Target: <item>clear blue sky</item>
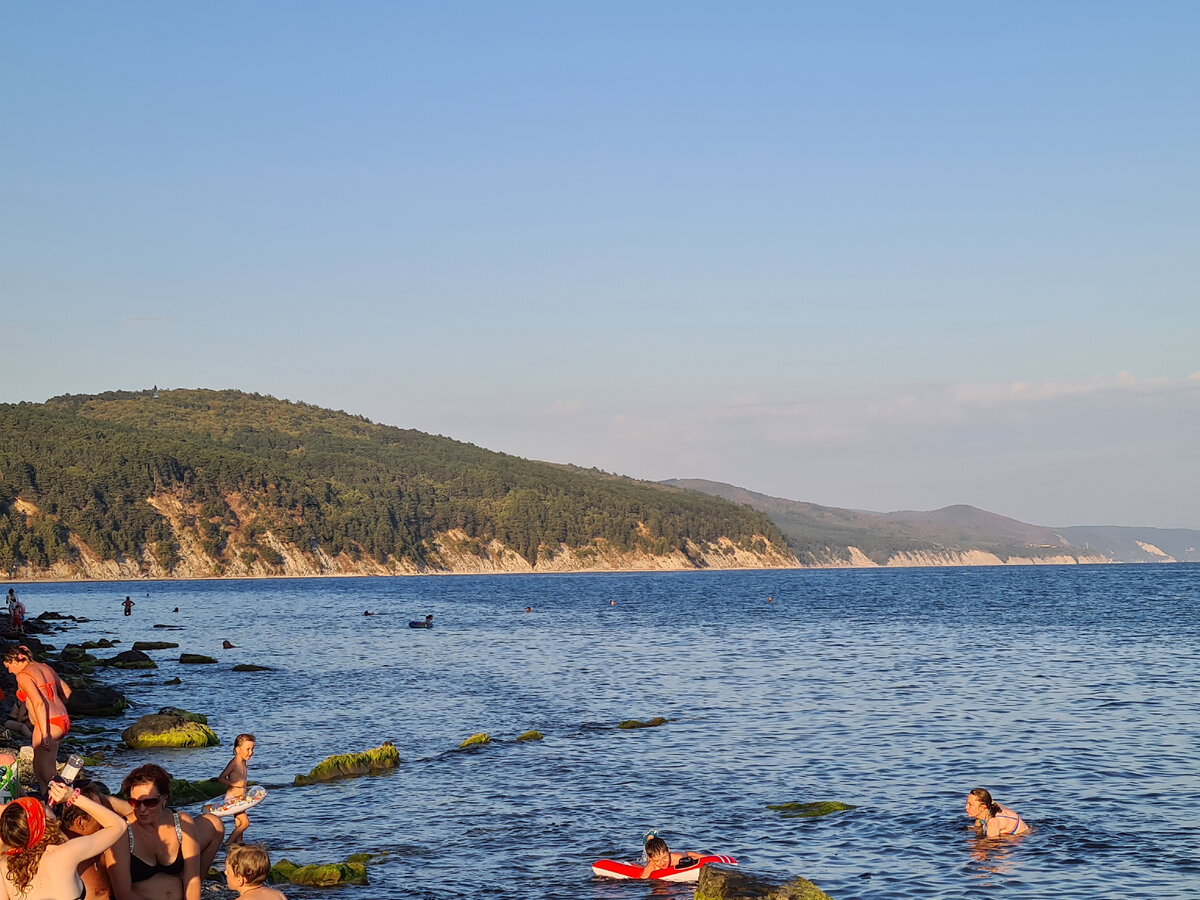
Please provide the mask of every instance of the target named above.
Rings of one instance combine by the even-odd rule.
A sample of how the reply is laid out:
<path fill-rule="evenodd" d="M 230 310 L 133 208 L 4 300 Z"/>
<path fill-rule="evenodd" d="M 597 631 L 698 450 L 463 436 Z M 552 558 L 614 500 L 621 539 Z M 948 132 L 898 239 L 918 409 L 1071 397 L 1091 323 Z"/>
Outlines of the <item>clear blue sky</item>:
<path fill-rule="evenodd" d="M 626 3 L 287 2 L 6 4 L 0 36 L 0 286 L 5 340 L 0 402 L 151 386 L 237 388 L 315 403 L 533 458 L 565 461 L 646 478 L 706 477 L 793 499 L 881 510 L 968 503 L 1038 524 L 1200 525 L 1200 2 Z"/>

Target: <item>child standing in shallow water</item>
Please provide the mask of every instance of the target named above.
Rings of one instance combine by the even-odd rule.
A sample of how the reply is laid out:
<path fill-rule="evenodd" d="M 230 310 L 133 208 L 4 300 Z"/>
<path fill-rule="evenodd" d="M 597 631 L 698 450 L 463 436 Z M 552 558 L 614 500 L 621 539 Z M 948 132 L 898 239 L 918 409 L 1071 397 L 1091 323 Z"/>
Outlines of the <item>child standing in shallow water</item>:
<path fill-rule="evenodd" d="M 217 778 L 218 782 L 226 784 L 228 788 L 225 795 L 225 803 L 242 799 L 246 796 L 248 763 L 253 755 L 256 740 L 253 734 L 244 733 L 238 735 L 235 739 L 233 758 Z M 248 817 L 244 811 L 237 814 L 234 821 L 235 826 L 226 844 L 230 846 L 242 843 L 242 836 L 250 824 Z"/>
<path fill-rule="evenodd" d="M 287 900 L 286 896 L 279 891 L 265 885 L 271 865 L 268 853 L 262 844 L 247 845 L 239 844 L 228 849 L 225 864 L 225 878 L 230 889 L 237 891 L 239 899 L 253 893 L 253 900 Z"/>

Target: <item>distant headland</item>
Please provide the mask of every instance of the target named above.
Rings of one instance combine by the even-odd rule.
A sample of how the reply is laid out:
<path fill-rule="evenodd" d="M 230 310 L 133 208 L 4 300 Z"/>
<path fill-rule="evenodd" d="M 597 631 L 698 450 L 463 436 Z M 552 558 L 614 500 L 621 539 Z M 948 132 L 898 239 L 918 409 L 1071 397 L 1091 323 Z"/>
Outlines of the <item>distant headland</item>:
<path fill-rule="evenodd" d="M 573 466 L 528 460 L 418 431 L 377 424 L 360 416 L 235 390 L 155 390 L 60 396 L 45 403 L 0 404 L 0 574 L 11 580 L 95 580 L 826 567 L 1200 561 L 1200 532 L 1162 529 L 1041 528 L 963 506 L 924 513 L 868 513 L 774 498 L 715 482 L 684 480 L 654 483 Z"/>

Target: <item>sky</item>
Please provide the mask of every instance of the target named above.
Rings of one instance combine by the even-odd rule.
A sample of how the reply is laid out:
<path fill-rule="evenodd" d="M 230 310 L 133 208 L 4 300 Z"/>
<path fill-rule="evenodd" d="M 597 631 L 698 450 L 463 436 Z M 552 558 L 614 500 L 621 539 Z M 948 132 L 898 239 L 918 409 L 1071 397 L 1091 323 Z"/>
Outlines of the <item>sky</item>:
<path fill-rule="evenodd" d="M 1200 528 L 1200 4 L 1090 2 L 398 2 L 6 3 L 0 35 L 0 403 L 145 387 L 236 388 L 329 407 L 511 453 L 652 479 L 707 478 L 794 500 L 880 511 L 970 504 L 1039 525 L 1102 524 Z"/>

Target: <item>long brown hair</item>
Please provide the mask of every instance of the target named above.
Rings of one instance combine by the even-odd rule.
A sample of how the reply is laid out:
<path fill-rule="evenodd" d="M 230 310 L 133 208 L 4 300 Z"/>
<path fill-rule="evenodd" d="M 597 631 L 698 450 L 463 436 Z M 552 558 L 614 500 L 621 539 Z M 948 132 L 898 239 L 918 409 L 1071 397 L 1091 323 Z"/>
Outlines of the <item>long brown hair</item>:
<path fill-rule="evenodd" d="M 16 801 L 8 803 L 0 815 L 0 837 L 9 847 L 7 879 L 23 894 L 27 892 L 37 872 L 43 853 L 48 845 L 65 843 L 67 839 L 60 831 L 56 821 L 46 817 L 43 834 L 33 845 L 29 846 L 30 830 L 26 809 Z"/>

